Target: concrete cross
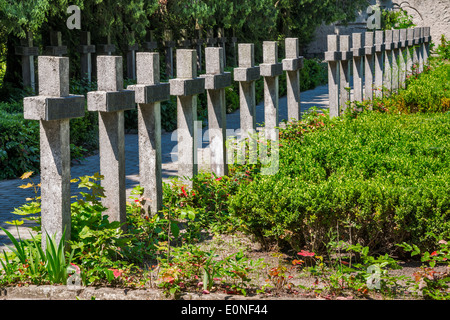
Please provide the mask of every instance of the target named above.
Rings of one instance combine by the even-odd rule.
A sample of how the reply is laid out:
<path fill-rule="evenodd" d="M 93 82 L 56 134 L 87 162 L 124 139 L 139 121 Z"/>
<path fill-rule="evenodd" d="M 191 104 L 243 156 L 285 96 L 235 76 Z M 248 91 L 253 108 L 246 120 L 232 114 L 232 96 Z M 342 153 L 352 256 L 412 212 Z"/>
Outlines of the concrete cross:
<path fill-rule="evenodd" d="M 428 62 L 428 59 L 430 55 L 430 44 L 431 40 L 430 31 L 430 27 L 424 27 L 424 41 L 423 39 L 424 45 L 423 50 L 424 64 L 425 66 Z"/>
<path fill-rule="evenodd" d="M 81 55 L 80 59 L 81 65 L 81 72 L 82 78 L 87 79 L 91 83 L 92 73 L 92 54 L 95 53 L 95 45 L 91 45 L 91 35 L 89 31 L 82 31 L 81 34 L 81 43 L 78 47 L 78 51 Z"/>
<path fill-rule="evenodd" d="M 393 36 L 393 30 L 384 30 L 385 46 L 385 53 L 384 66 L 383 89 L 383 96 L 389 96 L 393 88 L 393 59 L 393 51 L 394 47 Z"/>
<path fill-rule="evenodd" d="M 413 28 L 410 28 L 406 29 L 406 42 L 408 49 L 407 47 L 406 54 L 406 75 L 408 75 L 412 74 L 414 61 L 414 30 Z"/>
<path fill-rule="evenodd" d="M 109 33 L 106 38 L 106 44 L 100 44 L 97 46 L 98 48 L 97 56 L 104 55 L 111 55 L 116 52 L 116 48 L 114 44 L 111 44 L 111 37 Z"/>
<path fill-rule="evenodd" d="M 173 40 L 172 31 L 170 30 L 164 30 L 164 38 L 163 45 L 165 48 L 165 63 L 166 63 L 165 67 L 166 71 L 166 75 L 169 79 L 174 77 L 173 72 L 174 68 L 173 63 L 173 47 L 175 47 L 175 43 Z"/>
<path fill-rule="evenodd" d="M 413 58 L 413 62 L 416 66 L 416 72 L 420 72 L 419 73 L 423 71 L 423 60 L 421 47 L 422 45 L 422 38 L 423 40 L 422 33 L 422 28 L 420 27 L 416 27 L 412 30 L 414 30 L 414 43 Z"/>
<path fill-rule="evenodd" d="M 300 70 L 303 66 L 303 56 L 299 56 L 299 42 L 298 38 L 285 38 L 285 57 L 282 61 L 283 70 L 286 71 L 287 91 L 287 111 L 288 121 L 295 120 L 300 120 L 301 116 L 300 89 Z"/>
<path fill-rule="evenodd" d="M 235 31 L 233 30 L 232 32 L 231 43 L 233 54 L 233 66 L 235 66 L 237 65 L 236 56 L 237 58 L 236 49 L 237 37 L 235 35 Z"/>
<path fill-rule="evenodd" d="M 63 46 L 62 43 L 62 37 L 61 32 L 52 30 L 50 33 L 50 41 L 51 45 L 46 47 L 46 53 L 49 55 L 56 56 L 60 56 L 60 57 L 66 54 L 67 54 L 67 46 Z"/>
<path fill-rule="evenodd" d="M 257 160 L 256 157 L 257 148 L 256 131 L 256 112 L 255 89 L 255 81 L 260 78 L 260 67 L 255 66 L 254 57 L 254 44 L 250 43 L 238 44 L 238 56 L 239 62 L 238 67 L 234 69 L 234 81 L 239 81 L 240 111 L 240 132 L 242 148 L 238 149 L 238 156 L 240 163 L 245 163 L 246 154 L 245 143 L 246 139 L 248 139 L 249 147 L 249 158 L 248 163 L 255 164 Z"/>
<path fill-rule="evenodd" d="M 197 152 L 198 144 L 197 111 L 197 95 L 205 91 L 205 79 L 197 76 L 197 63 L 196 50 L 192 49 L 178 49 L 176 53 L 177 73 L 177 79 L 169 79 L 170 87 L 170 94 L 177 97 L 177 132 L 178 146 L 178 170 L 179 176 L 186 179 L 186 184 L 191 185 L 191 179 L 197 174 L 198 170 Z"/>
<path fill-rule="evenodd" d="M 70 201 L 71 197 L 70 186 L 70 119 L 85 116 L 85 96 L 69 95 L 69 57 L 39 56 L 38 64 L 39 95 L 24 98 L 24 119 L 40 120 L 40 155 L 41 177 L 41 207 L 42 229 L 42 246 L 45 251 L 46 243 L 46 234 L 55 237 L 58 243 L 65 231 L 65 240 L 70 239 L 71 227 L 71 208 Z"/>
<path fill-rule="evenodd" d="M 147 35 L 147 40 L 148 41 L 144 42 L 144 49 L 148 52 L 150 52 L 154 51 L 158 47 L 155 35 L 155 31 L 151 29 Z"/>
<path fill-rule="evenodd" d="M 208 117 L 208 125 L 210 157 L 211 171 L 217 176 L 222 176 L 228 174 L 226 142 L 226 111 L 225 88 L 231 85 L 231 72 L 224 72 L 224 48 L 216 47 L 205 48 L 206 70 L 206 74 L 200 76 L 205 78 L 205 88 L 207 91 Z"/>
<path fill-rule="evenodd" d="M 207 37 L 206 41 L 207 47 L 214 47 L 217 42 L 217 38 L 214 37 L 214 31 L 211 29 L 207 31 Z"/>
<path fill-rule="evenodd" d="M 130 38 L 130 42 L 127 47 L 127 78 L 130 79 L 135 80 L 136 78 L 136 52 L 139 48 L 138 42 L 137 44 L 134 36 L 134 32 L 132 32 Z"/>
<path fill-rule="evenodd" d="M 328 64 L 328 72 L 329 106 L 329 113 L 330 117 L 336 117 L 340 115 L 339 104 L 339 74 L 338 63 L 341 59 L 341 53 L 338 49 L 338 35 L 327 35 L 327 50 L 325 53 L 325 60 Z"/>
<path fill-rule="evenodd" d="M 362 33 L 352 33 L 352 51 L 353 61 L 352 65 L 353 71 L 353 83 L 354 95 L 353 100 L 361 102 L 363 101 L 363 73 L 364 63 L 363 65 L 364 57 L 364 49 L 362 39 Z"/>
<path fill-rule="evenodd" d="M 383 71 L 384 69 L 383 56 L 385 49 L 384 36 L 384 32 L 381 30 L 377 30 L 375 33 L 375 53 L 374 57 L 375 59 L 374 66 L 375 92 L 375 97 L 381 98 L 383 95 Z"/>
<path fill-rule="evenodd" d="M 135 92 L 135 101 L 138 106 L 139 163 L 139 170 L 140 186 L 144 188 L 143 198 L 151 200 L 149 203 L 145 202 L 144 207 L 145 212 L 151 215 L 155 214 L 162 209 L 162 201 L 163 197 L 162 188 L 162 183 L 161 126 L 161 111 L 160 102 L 170 99 L 170 90 L 169 83 L 160 83 L 160 66 L 159 53 L 136 53 L 137 75 L 137 84 L 127 87 Z"/>
<path fill-rule="evenodd" d="M 400 37 L 400 53 L 398 57 L 399 57 L 399 85 L 400 89 L 405 87 L 407 66 L 408 50 L 407 29 L 400 29 L 399 35 Z"/>
<path fill-rule="evenodd" d="M 226 46 L 227 38 L 225 37 L 225 33 L 224 28 L 218 28 L 218 35 L 217 40 L 219 44 L 219 46 L 223 48 L 224 52 L 224 64 L 225 68 L 227 66 L 226 55 Z"/>
<path fill-rule="evenodd" d="M 21 56 L 22 76 L 23 87 L 31 87 L 33 94 L 36 90 L 35 75 L 34 60 L 34 56 L 39 56 L 39 48 L 33 46 L 33 37 L 31 32 L 28 32 L 26 38 L 21 40 L 21 45 L 16 47 L 15 48 L 15 54 Z"/>
<path fill-rule="evenodd" d="M 202 30 L 203 29 L 199 28 L 195 30 L 195 34 L 196 38 L 193 41 L 193 45 L 195 46 L 197 53 L 197 66 L 198 72 L 202 72 L 203 58 L 202 51 L 203 53 L 203 45 L 205 41 L 202 37 Z"/>
<path fill-rule="evenodd" d="M 398 29 L 393 29 L 392 32 L 393 45 L 392 56 L 392 88 L 393 92 L 398 92 L 399 87 L 400 73 L 400 54 L 401 56 L 400 50 L 401 46 L 400 37 L 400 30 Z"/>
<path fill-rule="evenodd" d="M 180 32 L 180 39 L 178 42 L 178 46 L 182 48 L 186 49 L 190 48 L 191 44 L 191 42 L 187 37 L 187 30 L 185 29 L 181 29 Z"/>
<path fill-rule="evenodd" d="M 121 225 L 123 230 L 126 230 L 126 202 L 125 169 L 124 110 L 135 109 L 135 95 L 134 91 L 123 89 L 123 68 L 121 56 L 97 56 L 97 73 L 98 91 L 87 92 L 88 111 L 98 112 L 99 124 L 100 158 L 100 173 L 104 178 L 101 183 L 104 188 L 105 198 L 102 199 L 102 203 L 108 210 L 104 213 L 109 216 L 109 221 L 118 221 Z"/>
<path fill-rule="evenodd" d="M 365 93 L 365 100 L 373 100 L 374 78 L 374 56 L 375 52 L 374 41 L 374 32 L 365 32 L 365 44 L 364 48 L 365 58 L 364 67 L 365 77 L 364 81 Z"/>
<path fill-rule="evenodd" d="M 259 65 L 260 69 L 260 76 L 262 76 L 264 80 L 264 117 L 266 138 L 273 141 L 279 141 L 278 128 L 278 113 L 279 91 L 279 80 L 278 78 L 283 72 L 282 64 L 278 62 L 278 45 L 276 41 L 263 41 L 263 63 Z"/>
<path fill-rule="evenodd" d="M 349 35 L 339 35 L 339 49 L 341 53 L 341 59 L 339 62 L 339 68 L 340 78 L 339 82 L 340 98 L 340 108 L 342 112 L 346 109 L 348 100 L 350 101 L 350 61 L 352 60 L 352 56 L 353 52 L 351 50 L 351 46 L 350 44 L 351 40 Z"/>

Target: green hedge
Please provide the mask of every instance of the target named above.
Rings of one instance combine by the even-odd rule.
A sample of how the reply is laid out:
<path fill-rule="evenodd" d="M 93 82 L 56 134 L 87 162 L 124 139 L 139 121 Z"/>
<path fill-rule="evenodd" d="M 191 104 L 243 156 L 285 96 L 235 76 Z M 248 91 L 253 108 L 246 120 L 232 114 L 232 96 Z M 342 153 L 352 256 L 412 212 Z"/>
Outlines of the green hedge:
<path fill-rule="evenodd" d="M 306 245 L 315 250 L 323 249 L 325 243 L 331 240 L 330 230 L 344 239 L 367 246 L 374 250 L 395 251 L 395 244 L 407 241 L 426 248 L 435 240 L 426 233 L 432 232 L 448 240 L 450 231 L 450 114 L 415 114 L 399 116 L 385 113 L 372 112 L 360 114 L 356 119 L 337 119 L 313 132 L 301 136 L 301 128 L 291 125 L 284 132 L 280 141 L 280 169 L 275 175 L 258 177 L 248 185 L 242 185 L 237 194 L 230 202 L 230 211 L 245 222 L 245 226 L 259 241 L 267 246 L 276 243 L 281 246 L 298 250 Z M 323 121 L 332 121 L 322 116 Z"/>

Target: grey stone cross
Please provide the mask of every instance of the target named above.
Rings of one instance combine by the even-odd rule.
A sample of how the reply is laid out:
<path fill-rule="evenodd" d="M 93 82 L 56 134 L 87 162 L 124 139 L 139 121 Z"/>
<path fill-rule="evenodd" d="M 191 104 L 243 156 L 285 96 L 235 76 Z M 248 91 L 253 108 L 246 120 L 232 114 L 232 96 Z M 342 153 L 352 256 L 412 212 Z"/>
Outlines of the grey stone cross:
<path fill-rule="evenodd" d="M 49 55 L 56 56 L 60 56 L 60 57 L 66 54 L 67 54 L 67 46 L 62 45 L 62 37 L 61 32 L 52 30 L 50 33 L 50 41 L 51 45 L 46 47 L 46 53 Z"/>
<path fill-rule="evenodd" d="M 187 37 L 187 30 L 185 29 L 181 29 L 180 32 L 180 37 L 181 37 L 179 41 L 178 42 L 178 46 L 182 48 L 186 49 L 190 48 L 191 44 L 191 42 Z"/>
<path fill-rule="evenodd" d="M 226 111 L 225 88 L 231 85 L 231 72 L 224 72 L 224 52 L 223 48 L 217 47 L 210 47 L 205 49 L 206 69 L 206 74 L 200 76 L 205 78 L 205 88 L 207 91 L 208 117 L 208 125 L 211 171 L 218 176 L 228 175 L 226 143 Z"/>
<path fill-rule="evenodd" d="M 299 55 L 299 43 L 298 38 L 285 38 L 285 57 L 282 61 L 283 70 L 285 70 L 287 75 L 286 79 L 287 83 L 287 112 L 289 121 L 294 120 L 300 120 L 301 116 L 300 89 L 300 70 L 303 66 L 303 57 Z"/>
<path fill-rule="evenodd" d="M 191 186 L 191 180 L 198 171 L 197 153 L 198 143 L 197 113 L 197 95 L 205 91 L 205 78 L 197 77 L 197 63 L 196 50 L 192 49 L 178 49 L 176 53 L 177 75 L 177 79 L 169 79 L 170 87 L 170 94 L 177 97 L 177 121 L 178 173 L 181 178 L 187 178 L 186 183 Z"/>
<path fill-rule="evenodd" d="M 414 30 L 413 28 L 410 28 L 406 29 L 406 42 L 408 49 L 407 47 L 406 54 L 406 74 L 407 76 L 411 74 L 412 74 L 412 69 L 414 62 Z"/>
<path fill-rule="evenodd" d="M 134 32 L 132 32 L 131 35 L 130 44 L 128 44 L 127 49 L 127 78 L 130 79 L 135 80 L 136 78 L 136 52 L 139 48 L 138 42 L 137 44 L 134 37 Z"/>
<path fill-rule="evenodd" d="M 146 42 L 144 42 L 144 49 L 149 52 L 151 52 L 158 48 L 157 42 L 155 38 L 154 30 L 150 30 L 147 36 Z"/>
<path fill-rule="evenodd" d="M 262 76 L 264 80 L 264 117 L 266 138 L 273 141 L 279 141 L 278 130 L 278 114 L 279 92 L 279 81 L 278 77 L 283 73 L 282 63 L 278 63 L 278 45 L 276 41 L 263 41 L 263 63 L 259 65 L 260 69 L 260 76 Z"/>
<path fill-rule="evenodd" d="M 374 57 L 375 59 L 374 66 L 375 92 L 375 97 L 381 98 L 383 95 L 382 86 L 383 88 L 383 68 L 384 70 L 383 56 L 385 49 L 384 36 L 384 32 L 381 30 L 377 30 L 375 33 L 375 52 Z"/>
<path fill-rule="evenodd" d="M 361 102 L 363 101 L 363 73 L 364 63 L 363 65 L 364 57 L 364 49 L 362 43 L 362 33 L 352 33 L 352 51 L 353 61 L 352 65 L 353 69 L 353 85 L 354 95 L 353 100 Z"/>
<path fill-rule="evenodd" d="M 341 59 L 339 62 L 339 68 L 340 78 L 339 82 L 340 100 L 339 105 L 340 103 L 340 110 L 343 111 L 346 109 L 347 105 L 346 103 L 350 100 L 350 90 L 349 92 L 350 84 L 350 62 L 352 59 L 352 54 L 350 42 L 351 40 L 349 35 L 339 35 L 339 47 L 341 55 Z"/>
<path fill-rule="evenodd" d="M 392 32 L 393 49 L 392 50 L 392 90 L 393 92 L 397 92 L 399 88 L 399 81 L 400 77 L 399 73 L 400 69 L 400 50 L 401 46 L 400 37 L 400 30 L 398 29 L 393 29 Z"/>
<path fill-rule="evenodd" d="M 224 28 L 218 28 L 218 35 L 217 39 L 219 46 L 223 48 L 224 52 L 224 57 L 223 59 L 225 68 L 227 66 L 226 55 L 226 46 L 227 38 L 225 37 L 225 33 Z"/>
<path fill-rule="evenodd" d="M 214 33 L 213 29 L 211 29 L 207 31 L 207 37 L 206 41 L 207 47 L 214 47 L 217 42 L 217 38 L 214 37 Z"/>
<path fill-rule="evenodd" d="M 86 79 L 90 82 L 92 75 L 92 54 L 95 53 L 95 45 L 91 45 L 91 35 L 89 31 L 83 31 L 81 34 L 81 45 L 78 46 L 78 51 L 81 55 L 81 73 L 82 77 Z"/>
<path fill-rule="evenodd" d="M 85 116 L 85 96 L 69 95 L 69 57 L 39 56 L 38 64 L 39 95 L 24 98 L 24 119 L 40 120 L 40 155 L 41 177 L 41 207 L 42 229 L 42 248 L 46 248 L 46 235 L 55 236 L 58 242 L 65 230 L 65 240 L 70 239 L 71 226 L 70 183 L 70 119 Z"/>
<path fill-rule="evenodd" d="M 99 117 L 100 165 L 100 173 L 104 178 L 101 183 L 104 188 L 104 192 L 106 197 L 102 199 L 102 203 L 108 210 L 104 213 L 109 216 L 109 221 L 118 221 L 122 226 L 123 230 L 126 230 L 126 202 L 125 169 L 124 110 L 135 109 L 135 95 L 134 91 L 123 89 L 123 68 L 121 56 L 97 56 L 97 73 L 98 91 L 87 92 L 88 111 L 98 112 Z"/>
<path fill-rule="evenodd" d="M 161 111 L 160 102 L 170 99 L 170 90 L 169 83 L 160 83 L 160 66 L 159 53 L 136 53 L 137 75 L 137 84 L 127 87 L 135 92 L 135 101 L 138 106 L 139 171 L 140 186 L 144 188 L 143 198 L 151 200 L 149 203 L 145 202 L 144 209 L 147 213 L 153 215 L 162 209 L 162 178 L 161 132 Z"/>
<path fill-rule="evenodd" d="M 31 32 L 28 32 L 26 38 L 21 40 L 21 45 L 15 48 L 15 54 L 21 56 L 22 76 L 23 87 L 31 87 L 33 92 L 37 91 L 36 90 L 35 75 L 34 60 L 34 56 L 39 56 L 39 48 L 33 46 L 33 37 Z"/>
<path fill-rule="evenodd" d="M 339 104 L 339 75 L 338 62 L 341 58 L 341 53 L 338 49 L 338 35 L 327 35 L 327 50 L 325 53 L 325 60 L 328 64 L 328 72 L 329 106 L 329 117 L 336 117 L 340 115 Z"/>
<path fill-rule="evenodd" d="M 407 33 L 407 29 L 400 29 L 399 33 L 400 39 L 400 53 L 398 57 L 399 57 L 399 87 L 401 88 L 405 88 L 406 76 L 407 61 L 408 55 L 408 48 Z"/>
<path fill-rule="evenodd" d="M 374 78 L 374 56 L 375 52 L 374 41 L 374 32 L 365 32 L 365 43 L 364 50 L 365 56 L 364 69 L 365 77 L 364 81 L 365 93 L 365 100 L 373 100 Z"/>
<path fill-rule="evenodd" d="M 175 46 L 175 41 L 173 41 L 172 31 L 170 30 L 164 30 L 164 38 L 163 45 L 165 48 L 165 60 L 166 66 L 165 64 L 166 75 L 169 79 L 174 77 L 173 76 L 173 68 L 174 70 L 173 61 L 173 49 Z"/>
<path fill-rule="evenodd" d="M 238 55 L 239 63 L 238 67 L 234 69 L 234 81 L 239 81 L 240 111 L 240 139 L 242 144 L 242 148 L 238 149 L 238 157 L 242 163 L 245 163 L 246 151 L 245 144 L 245 140 L 248 139 L 249 149 L 249 163 L 252 164 L 256 163 L 257 140 L 256 133 L 256 112 L 255 89 L 255 81 L 260 78 L 260 66 L 255 66 L 254 57 L 254 44 L 250 43 L 238 44 Z"/>
<path fill-rule="evenodd" d="M 383 96 L 389 96 L 393 88 L 393 51 L 394 47 L 393 36 L 393 30 L 385 30 L 385 53 L 384 66 L 383 89 Z"/>
<path fill-rule="evenodd" d="M 203 45 L 205 41 L 202 37 L 202 30 L 203 29 L 199 28 L 195 30 L 195 33 L 196 37 L 193 41 L 193 45 L 195 46 L 197 53 L 197 66 L 198 72 L 202 72 L 203 56 L 202 54 L 203 50 Z"/>
<path fill-rule="evenodd" d="M 114 44 L 111 44 L 111 38 L 110 34 L 108 34 L 106 40 L 106 44 L 100 44 L 97 46 L 98 48 L 97 54 L 98 56 L 103 55 L 112 55 L 116 50 L 116 48 Z"/>
<path fill-rule="evenodd" d="M 424 34 L 423 43 L 424 45 L 422 51 L 423 49 L 423 56 L 424 64 L 425 66 L 428 62 L 428 59 L 430 55 L 430 44 L 431 40 L 430 31 L 430 27 L 424 27 Z"/>

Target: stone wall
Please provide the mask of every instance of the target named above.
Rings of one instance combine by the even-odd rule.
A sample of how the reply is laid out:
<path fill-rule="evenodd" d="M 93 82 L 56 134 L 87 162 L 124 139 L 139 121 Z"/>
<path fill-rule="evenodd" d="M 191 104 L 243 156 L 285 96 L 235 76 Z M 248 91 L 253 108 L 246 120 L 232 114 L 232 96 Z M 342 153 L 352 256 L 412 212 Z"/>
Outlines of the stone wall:
<path fill-rule="evenodd" d="M 436 44 L 440 42 L 441 34 L 444 34 L 447 39 L 450 39 L 450 0 L 413 0 L 403 1 L 381 0 L 369 0 L 370 5 L 378 4 L 380 7 L 391 9 L 401 8 L 407 11 L 413 17 L 413 21 L 418 27 L 427 26 L 431 26 L 431 31 L 432 41 Z M 323 54 L 327 49 L 327 35 L 332 34 L 349 35 L 355 32 L 363 32 L 367 30 L 366 26 L 368 15 L 365 11 L 359 13 L 359 16 L 356 21 L 345 26 L 341 24 L 323 25 L 316 29 L 315 40 L 306 48 L 304 48 L 303 55 L 306 57 L 315 57 L 323 58 Z"/>

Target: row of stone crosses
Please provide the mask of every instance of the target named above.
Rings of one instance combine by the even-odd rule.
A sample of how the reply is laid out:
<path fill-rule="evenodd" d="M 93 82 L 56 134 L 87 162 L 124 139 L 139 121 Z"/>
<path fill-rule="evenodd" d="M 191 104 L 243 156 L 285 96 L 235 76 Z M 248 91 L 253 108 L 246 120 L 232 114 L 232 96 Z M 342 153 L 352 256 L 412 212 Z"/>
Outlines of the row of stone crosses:
<path fill-rule="evenodd" d="M 186 29 L 181 29 L 181 39 L 176 42 L 173 38 L 172 30 L 164 30 L 162 45 L 165 55 L 165 73 L 168 78 L 174 78 L 174 56 L 173 51 L 177 46 L 180 48 L 195 48 L 197 52 L 197 67 L 199 72 L 202 72 L 203 62 L 203 45 L 210 47 L 217 45 L 226 49 L 226 43 L 229 42 L 233 53 L 233 60 L 235 60 L 235 50 L 237 39 L 234 35 L 228 39 L 225 35 L 223 28 L 218 28 L 216 38 L 213 30 L 208 30 L 205 40 L 202 37 L 202 29 L 195 30 L 195 39 L 188 40 Z M 91 35 L 89 31 L 82 31 L 80 34 L 80 45 L 76 48 L 80 55 L 80 65 L 82 78 L 91 81 L 96 68 L 95 59 L 92 60 L 94 54 L 99 55 L 113 55 L 116 51 L 116 46 L 112 43 L 109 35 L 105 44 L 92 45 L 91 40 Z M 21 45 L 15 48 L 15 53 L 21 57 L 23 85 L 26 87 L 31 87 L 34 93 L 36 87 L 34 65 L 34 57 L 39 56 L 39 48 L 33 45 L 33 34 L 29 32 L 26 38 L 21 40 Z M 43 50 L 44 55 L 61 56 L 68 54 L 68 47 L 63 45 L 61 32 L 52 30 L 50 33 L 50 46 L 46 46 Z M 136 80 L 136 53 L 140 48 L 136 42 L 127 46 L 127 52 L 126 56 L 127 64 L 127 78 Z M 155 51 L 158 47 L 154 30 L 150 30 L 147 38 L 143 45 L 143 50 L 149 52 Z M 226 53 L 223 60 L 226 66 Z M 132 33 L 130 38 L 134 40 L 134 34 Z"/>
<path fill-rule="evenodd" d="M 111 221 L 119 221 L 126 228 L 125 146 L 124 123 L 124 111 L 138 107 L 139 165 L 140 186 L 144 188 L 144 197 L 148 199 L 145 210 L 150 214 L 154 214 L 162 208 L 161 145 L 161 113 L 160 102 L 167 100 L 172 96 L 177 96 L 177 140 L 178 175 L 190 185 L 190 179 L 198 173 L 197 156 L 198 147 L 197 95 L 205 92 L 207 96 L 211 170 L 217 177 L 228 173 L 228 156 L 226 130 L 225 88 L 231 86 L 231 73 L 224 71 L 224 47 L 206 47 L 205 52 L 206 73 L 199 76 L 197 72 L 197 51 L 193 49 L 176 49 L 176 78 L 160 83 L 160 58 L 157 52 L 136 52 L 137 84 L 124 88 L 122 56 L 97 55 L 97 91 L 87 92 L 87 111 L 98 112 L 99 134 L 100 174 L 104 177 L 101 182 L 105 195 L 102 202 Z M 38 74 L 39 88 L 38 95 L 24 98 L 24 118 L 40 121 L 41 211 L 43 233 L 54 234 L 60 238 L 65 229 L 66 238 L 70 238 L 70 175 L 69 120 L 85 116 L 85 96 L 69 94 L 69 57 L 43 56 L 38 56 Z M 286 38 L 285 43 L 286 57 L 281 64 L 278 60 L 278 45 L 276 41 L 264 41 L 263 46 L 263 63 L 255 66 L 254 43 L 238 43 L 238 67 L 234 69 L 234 81 L 239 82 L 240 100 L 240 133 L 242 142 L 256 133 L 256 114 L 255 81 L 264 77 L 265 129 L 262 134 L 265 139 L 278 140 L 278 78 L 285 70 L 287 74 L 288 117 L 300 120 L 300 78 L 299 74 L 303 59 L 299 54 L 299 38 Z"/>
<path fill-rule="evenodd" d="M 231 85 L 231 73 L 224 71 L 224 47 L 206 47 L 205 52 L 206 74 L 197 75 L 197 51 L 193 49 L 176 49 L 177 78 L 160 83 L 160 61 L 158 52 L 136 52 L 136 68 L 137 84 L 124 88 L 122 56 L 97 55 L 97 76 L 98 90 L 87 93 L 87 110 L 99 114 L 100 174 L 104 177 L 101 183 L 106 196 L 102 202 L 111 221 L 119 221 L 126 230 L 125 144 L 124 129 L 124 111 L 138 107 L 139 163 L 140 186 L 144 188 L 144 197 L 149 200 L 145 207 L 148 214 L 155 214 L 162 206 L 161 115 L 160 102 L 167 100 L 172 96 L 177 96 L 177 136 L 178 176 L 187 178 L 187 182 L 198 173 L 197 156 L 197 95 L 206 91 L 208 107 L 208 122 L 211 171 L 218 176 L 226 175 L 229 161 L 226 138 L 225 88 Z M 65 229 L 66 238 L 70 238 L 70 162 L 69 119 L 85 115 L 85 97 L 69 94 L 69 58 L 54 56 L 38 56 L 39 95 L 24 98 L 24 118 L 40 121 L 41 205 L 42 230 L 60 238 Z M 350 100 L 349 91 L 341 89 L 349 83 L 348 62 L 354 60 L 354 90 L 356 99 L 362 100 L 362 72 L 361 59 L 365 57 L 365 98 L 371 99 L 378 79 L 389 80 L 392 89 L 398 87 L 393 80 L 394 60 L 405 58 L 406 69 L 411 70 L 415 60 L 422 68 L 429 55 L 429 29 L 415 28 L 406 30 L 376 31 L 373 43 L 374 32 L 365 32 L 365 47 L 361 42 L 361 34 L 352 34 L 354 48 L 350 49 L 349 36 L 330 35 L 325 59 L 329 64 L 330 116 L 339 116 L 341 102 Z M 278 45 L 276 41 L 263 41 L 263 63 L 256 67 L 254 59 L 254 43 L 238 43 L 238 67 L 234 69 L 234 81 L 239 82 L 240 108 L 240 141 L 253 137 L 256 130 L 256 120 L 255 81 L 262 77 L 264 81 L 264 139 L 278 141 L 278 77 L 286 70 L 288 120 L 300 120 L 300 71 L 304 60 L 299 54 L 299 38 L 285 38 L 285 57 L 280 64 L 278 57 Z M 399 75 L 399 86 L 405 83 Z M 379 67 L 383 72 L 380 78 Z"/>
<path fill-rule="evenodd" d="M 337 116 L 347 108 L 349 101 L 356 101 L 371 100 L 385 96 L 405 86 L 407 76 L 415 72 L 422 72 L 430 54 L 430 27 L 414 27 L 416 28 L 399 29 L 360 33 L 355 33 L 351 35 L 328 35 L 327 42 L 328 47 L 325 53 L 325 59 L 328 63 L 329 109 L 330 117 Z M 353 71 L 353 86 L 350 85 L 350 67 Z M 349 94 L 353 88 L 353 99 Z"/>

